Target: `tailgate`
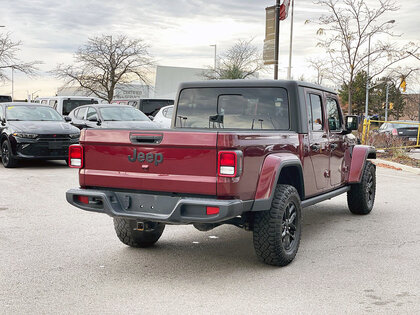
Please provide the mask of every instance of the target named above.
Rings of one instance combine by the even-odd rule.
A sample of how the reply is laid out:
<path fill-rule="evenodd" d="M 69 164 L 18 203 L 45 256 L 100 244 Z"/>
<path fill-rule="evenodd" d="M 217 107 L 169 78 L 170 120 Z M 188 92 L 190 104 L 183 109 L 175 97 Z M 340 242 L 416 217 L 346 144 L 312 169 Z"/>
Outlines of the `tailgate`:
<path fill-rule="evenodd" d="M 84 166 L 80 173 L 80 181 L 82 186 L 88 186 L 105 187 L 149 191 L 183 193 L 209 195 L 216 195 L 217 154 L 216 150 L 217 138 L 217 132 L 148 131 L 91 129 L 85 130 L 80 142 L 84 148 Z"/>

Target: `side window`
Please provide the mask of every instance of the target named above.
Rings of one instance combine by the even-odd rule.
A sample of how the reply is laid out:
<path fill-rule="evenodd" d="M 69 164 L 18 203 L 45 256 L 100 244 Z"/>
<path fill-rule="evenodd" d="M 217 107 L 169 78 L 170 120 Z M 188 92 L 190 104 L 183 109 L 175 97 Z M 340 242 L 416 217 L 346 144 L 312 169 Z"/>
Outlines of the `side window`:
<path fill-rule="evenodd" d="M 56 111 L 57 109 L 58 101 L 56 100 L 54 103 L 53 107 Z"/>
<path fill-rule="evenodd" d="M 56 101 L 57 100 L 49 100 L 48 105 L 52 107 L 53 107 Z"/>
<path fill-rule="evenodd" d="M 309 123 L 309 128 L 314 131 L 322 131 L 323 129 L 324 124 L 322 108 L 322 103 L 321 96 L 317 94 L 313 94 L 309 93 L 307 96 L 308 115 Z"/>
<path fill-rule="evenodd" d="M 80 108 L 75 115 L 76 118 L 82 120 L 84 119 L 85 114 L 87 110 L 87 108 L 85 107 L 81 108 Z"/>
<path fill-rule="evenodd" d="M 47 100 L 41 100 L 41 104 L 47 104 Z"/>
<path fill-rule="evenodd" d="M 327 113 L 329 129 L 331 131 L 341 131 L 342 129 L 343 121 L 341 115 L 338 102 L 335 99 L 331 98 L 327 98 Z"/>
<path fill-rule="evenodd" d="M 94 118 L 98 119 L 97 118 L 97 114 L 96 109 L 92 108 L 94 107 L 89 107 L 86 118 L 88 120 Z"/>
<path fill-rule="evenodd" d="M 2 121 L 4 117 L 3 113 L 3 109 L 1 105 L 0 108 L 0 121 Z"/>

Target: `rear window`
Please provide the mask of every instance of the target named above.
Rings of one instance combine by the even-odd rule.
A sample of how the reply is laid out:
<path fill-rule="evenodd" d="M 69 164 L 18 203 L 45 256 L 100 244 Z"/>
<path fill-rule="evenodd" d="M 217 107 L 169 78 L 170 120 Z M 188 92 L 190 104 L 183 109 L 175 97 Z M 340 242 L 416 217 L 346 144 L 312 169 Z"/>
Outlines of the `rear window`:
<path fill-rule="evenodd" d="M 179 99 L 175 125 L 178 128 L 213 128 L 242 129 L 289 130 L 289 108 L 287 92 L 285 88 L 192 88 L 182 90 Z"/>
<path fill-rule="evenodd" d="M 150 100 L 143 99 L 145 100 L 141 100 L 141 106 L 140 110 L 144 113 L 148 115 L 155 115 L 158 111 L 161 108 L 165 106 L 171 105 L 175 104 L 173 100 L 169 100 L 149 99 Z"/>
<path fill-rule="evenodd" d="M 98 104 L 98 101 L 92 99 L 84 100 L 70 99 L 67 99 L 63 100 L 63 115 L 67 115 L 74 109 L 80 106 L 90 104 Z"/>

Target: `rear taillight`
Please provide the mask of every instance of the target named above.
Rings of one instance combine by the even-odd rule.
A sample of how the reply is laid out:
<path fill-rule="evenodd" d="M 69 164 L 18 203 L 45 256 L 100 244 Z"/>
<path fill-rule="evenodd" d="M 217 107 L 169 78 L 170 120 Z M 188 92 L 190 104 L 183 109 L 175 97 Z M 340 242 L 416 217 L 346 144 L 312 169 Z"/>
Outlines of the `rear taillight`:
<path fill-rule="evenodd" d="M 396 128 L 393 128 L 392 130 L 392 134 L 393 136 L 397 136 L 398 134 L 398 132 Z"/>
<path fill-rule="evenodd" d="M 82 168 L 83 166 L 83 148 L 81 145 L 75 144 L 77 145 L 71 145 L 69 148 L 69 166 L 73 168 Z"/>
<path fill-rule="evenodd" d="M 218 157 L 218 175 L 224 177 L 236 177 L 240 175 L 241 171 L 241 166 L 242 152 L 240 151 L 220 151 Z"/>

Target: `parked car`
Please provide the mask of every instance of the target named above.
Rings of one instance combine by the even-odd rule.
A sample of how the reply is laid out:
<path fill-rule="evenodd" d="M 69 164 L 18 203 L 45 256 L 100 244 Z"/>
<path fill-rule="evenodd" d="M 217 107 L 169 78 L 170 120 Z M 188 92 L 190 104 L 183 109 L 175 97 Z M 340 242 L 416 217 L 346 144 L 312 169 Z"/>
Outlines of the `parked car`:
<path fill-rule="evenodd" d="M 153 120 L 156 123 L 162 128 L 171 128 L 172 117 L 174 105 L 170 105 L 168 106 L 162 107 L 155 116 Z"/>
<path fill-rule="evenodd" d="M 90 104 L 88 105 L 81 106 L 70 112 L 69 117 L 71 120 L 71 124 L 81 129 L 86 128 L 111 128 L 144 129 L 156 128 L 159 126 L 150 120 L 146 115 L 137 109 L 129 106 L 112 104 Z"/>
<path fill-rule="evenodd" d="M 120 99 L 115 99 L 111 102 L 114 103 L 128 105 L 130 105 L 138 109 L 148 116 L 155 116 L 160 109 L 165 106 L 171 105 L 175 104 L 173 99 L 149 99 L 143 98 L 145 99 L 136 99 L 132 100 Z"/>
<path fill-rule="evenodd" d="M 11 102 L 12 100 L 11 96 L 5 95 L 0 95 L 0 103 L 7 102 Z"/>
<path fill-rule="evenodd" d="M 67 116 L 71 111 L 80 106 L 87 104 L 96 104 L 101 103 L 101 99 L 94 97 L 70 96 L 58 96 L 54 97 L 40 98 L 35 99 L 35 102 L 40 104 L 47 105 L 55 109 L 59 114 L 63 116 Z"/>
<path fill-rule="evenodd" d="M 418 131 L 420 127 L 420 122 L 401 120 L 403 121 L 387 122 L 382 124 L 378 130 L 378 134 L 385 134 L 391 136 L 398 137 L 406 141 L 411 141 L 409 142 L 417 141 Z"/>
<path fill-rule="evenodd" d="M 79 177 L 80 187 L 67 191 L 67 201 L 80 209 L 107 214 L 114 218 L 115 231 L 122 243 L 134 247 L 148 247 L 157 242 L 163 233 L 166 224 L 193 224 L 199 231 L 208 231 L 222 224 L 231 224 L 253 232 L 253 243 L 258 258 L 269 265 L 285 266 L 293 260 L 297 252 L 303 227 L 301 209 L 346 193 L 349 210 L 354 214 L 363 215 L 370 213 L 374 205 L 376 188 L 375 165 L 368 160 L 377 156 L 374 147 L 355 145 L 347 136 L 357 128 L 357 116 L 343 116 L 335 90 L 299 81 L 265 80 L 216 80 L 181 84 L 174 109 L 177 119 L 173 121 L 173 128 L 165 130 L 84 130 L 80 144 L 72 146 L 69 153 L 70 166 L 80 168 Z M 352 237 L 360 241 L 363 236 L 356 234 Z"/>
<path fill-rule="evenodd" d="M 66 122 L 55 110 L 49 107 L 33 103 L 22 103 L 13 102 L 9 103 L 0 103 L 0 116 L 1 122 L 0 129 L 1 133 L 0 137 L 2 165 L 7 168 L 16 166 L 19 160 L 24 159 L 67 160 L 68 154 L 68 146 L 78 143 L 80 131 Z"/>

